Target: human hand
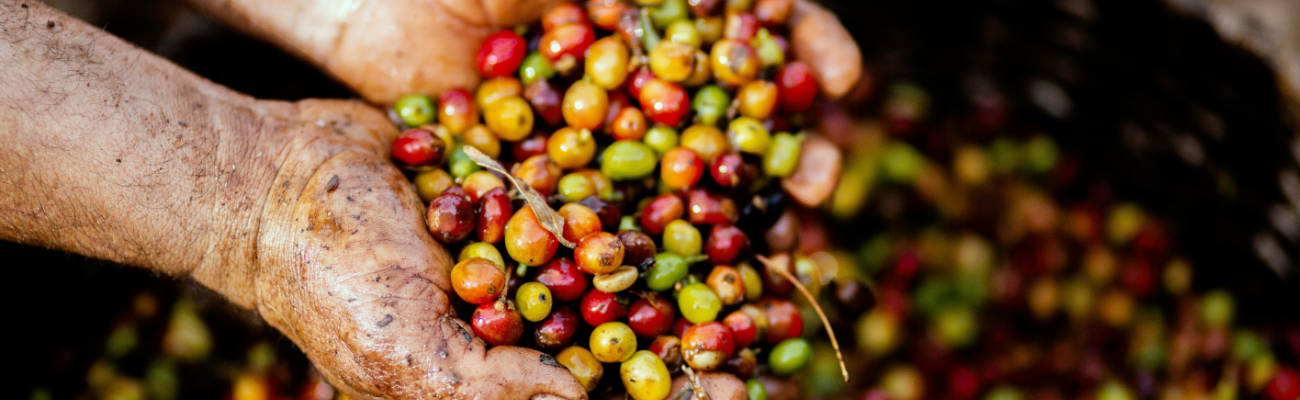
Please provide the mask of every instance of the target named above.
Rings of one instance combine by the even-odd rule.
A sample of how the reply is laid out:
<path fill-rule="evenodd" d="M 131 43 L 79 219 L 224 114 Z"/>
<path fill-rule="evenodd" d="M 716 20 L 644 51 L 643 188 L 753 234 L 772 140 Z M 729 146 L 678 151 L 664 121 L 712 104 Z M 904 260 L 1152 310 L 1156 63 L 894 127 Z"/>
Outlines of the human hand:
<path fill-rule="evenodd" d="M 479 80 L 475 62 L 480 41 L 499 29 L 535 20 L 559 0 L 383 0 L 359 2 L 340 0 L 190 0 L 202 9 L 233 26 L 277 44 L 326 70 L 372 103 L 386 105 L 409 93 L 438 94 L 449 88 L 473 88 Z M 810 66 L 824 93 L 832 98 L 838 98 L 853 88 L 861 73 L 861 57 L 856 43 L 834 15 L 809 0 L 797 0 L 791 22 L 790 36 L 795 56 Z"/>
<path fill-rule="evenodd" d="M 448 272 L 453 264 L 445 250 L 431 238 L 423 221 L 423 206 L 404 176 L 389 162 L 387 145 L 397 133 L 381 112 L 354 101 L 307 100 L 291 104 L 287 127 L 280 127 L 259 153 L 281 157 L 266 174 L 255 173 L 267 164 L 251 161 L 253 176 L 266 175 L 265 194 L 251 262 L 245 267 L 211 264 L 193 271 L 195 278 L 243 305 L 254 309 L 302 349 L 330 382 L 356 398 L 519 398 L 542 397 L 582 398 L 587 394 L 570 373 L 547 354 L 514 346 L 486 347 L 451 307 Z M 714 399 L 744 398 L 744 388 L 736 377 L 725 374 L 708 374 L 702 383 Z M 232 271 L 252 285 L 231 284 L 228 278 Z"/>

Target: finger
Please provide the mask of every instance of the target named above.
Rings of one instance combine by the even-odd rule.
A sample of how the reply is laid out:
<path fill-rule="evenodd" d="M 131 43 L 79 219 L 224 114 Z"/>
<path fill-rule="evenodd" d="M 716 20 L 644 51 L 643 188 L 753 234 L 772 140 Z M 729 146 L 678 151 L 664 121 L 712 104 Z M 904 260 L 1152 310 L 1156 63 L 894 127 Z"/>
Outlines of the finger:
<path fill-rule="evenodd" d="M 839 98 L 851 90 L 861 75 L 862 67 L 861 53 L 855 41 L 836 16 L 820 6 L 808 0 L 796 0 L 791 23 L 791 39 L 796 58 L 808 65 L 823 91 L 831 98 Z"/>
<path fill-rule="evenodd" d="M 740 400 L 748 398 L 747 392 L 744 383 L 734 375 L 728 373 L 712 372 L 697 373 L 700 384 L 707 393 L 709 398 L 713 400 Z M 688 378 L 683 374 L 673 380 L 671 393 L 667 398 L 679 398 L 680 392 L 687 390 L 693 390 Z"/>

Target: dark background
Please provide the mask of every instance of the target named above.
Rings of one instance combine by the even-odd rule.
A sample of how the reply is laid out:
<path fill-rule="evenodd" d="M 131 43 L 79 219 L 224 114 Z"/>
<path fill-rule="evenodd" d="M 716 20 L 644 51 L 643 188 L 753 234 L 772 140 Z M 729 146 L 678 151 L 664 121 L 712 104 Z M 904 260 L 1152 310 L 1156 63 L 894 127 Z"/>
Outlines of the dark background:
<path fill-rule="evenodd" d="M 1197 282 L 1229 287 L 1237 295 L 1239 318 L 1246 321 L 1295 320 L 1300 311 L 1300 295 L 1294 278 L 1298 239 L 1276 229 L 1289 221 L 1270 222 L 1270 209 L 1289 203 L 1279 184 L 1279 171 L 1296 169 L 1296 131 L 1282 113 L 1272 72 L 1251 54 L 1224 43 L 1204 21 L 1173 13 L 1156 0 L 972 1 L 848 1 L 828 3 L 856 36 L 876 81 L 912 80 L 932 92 L 934 115 L 968 108 L 974 81 L 991 82 L 1007 97 L 1012 115 L 1007 135 L 1023 135 L 1038 131 L 1050 133 L 1066 152 L 1077 154 L 1085 174 L 1110 180 L 1117 198 L 1135 200 L 1170 224 L 1177 251 L 1188 255 L 1197 269 Z M 12 274 L 4 294 L 11 313 L 19 389 L 40 385 L 58 387 L 83 383 L 86 365 L 98 355 L 105 335 L 136 292 L 149 289 L 165 300 L 182 293 L 199 297 L 218 342 L 217 351 L 242 352 L 242 343 L 270 331 L 247 312 L 235 310 L 193 283 L 59 252 L 0 242 L 0 253 Z M 231 31 L 169 0 L 55 1 L 57 6 L 216 82 L 255 96 L 282 99 L 313 97 L 353 97 L 348 90 L 307 65 L 274 48 Z M 1257 255 L 1256 240 L 1271 240 L 1282 253 L 1280 276 Z M 288 341 L 276 339 L 283 352 L 295 352 Z"/>

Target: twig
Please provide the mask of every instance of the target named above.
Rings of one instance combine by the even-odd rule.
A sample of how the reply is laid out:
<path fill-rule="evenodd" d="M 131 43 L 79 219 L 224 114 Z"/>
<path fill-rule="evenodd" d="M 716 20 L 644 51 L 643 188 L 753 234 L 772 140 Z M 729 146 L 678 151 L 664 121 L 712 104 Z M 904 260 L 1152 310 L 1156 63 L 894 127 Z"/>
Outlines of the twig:
<path fill-rule="evenodd" d="M 799 291 L 811 304 L 826 329 L 837 358 L 842 374 L 844 381 L 848 382 L 849 376 L 840 348 L 832 327 L 828 319 L 815 298 L 801 283 L 800 281 L 789 272 L 786 266 L 776 265 L 772 259 L 759 254 L 756 258 L 761 262 L 768 266 L 770 270 L 775 270 L 786 279 L 792 283 Z"/>

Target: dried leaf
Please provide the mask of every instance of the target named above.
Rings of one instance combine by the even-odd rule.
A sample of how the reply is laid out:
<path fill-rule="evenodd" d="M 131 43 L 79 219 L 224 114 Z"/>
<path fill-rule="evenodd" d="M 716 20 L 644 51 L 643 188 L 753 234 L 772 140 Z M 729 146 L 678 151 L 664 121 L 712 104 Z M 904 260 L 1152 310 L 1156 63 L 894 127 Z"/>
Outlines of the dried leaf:
<path fill-rule="evenodd" d="M 564 220 L 558 213 L 548 205 L 544 198 L 528 185 L 520 181 L 506 170 L 501 164 L 472 146 L 464 146 L 464 151 L 470 159 L 483 168 L 499 173 L 511 182 L 513 186 L 533 211 L 541 225 L 547 230 L 562 244 L 573 249 L 577 244 L 566 239 L 563 235 Z"/>
<path fill-rule="evenodd" d="M 790 259 L 789 257 L 781 257 L 780 255 L 770 258 L 758 254 L 756 258 L 771 270 L 775 270 L 786 279 L 790 281 L 809 302 L 813 307 L 825 327 L 838 360 L 844 381 L 848 383 L 849 375 L 840 348 L 832 327 L 823 311 L 814 296 L 803 286 L 801 282 L 789 272 L 788 264 Z M 772 258 L 783 259 L 787 265 L 775 265 L 778 263 Z"/>

